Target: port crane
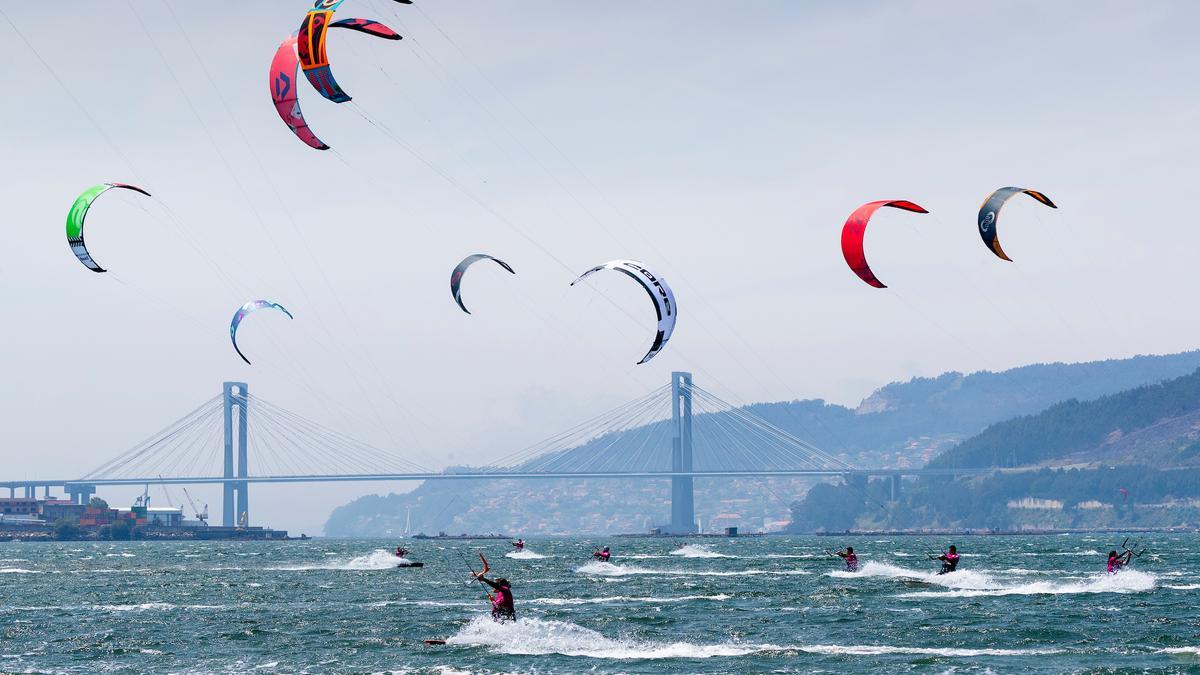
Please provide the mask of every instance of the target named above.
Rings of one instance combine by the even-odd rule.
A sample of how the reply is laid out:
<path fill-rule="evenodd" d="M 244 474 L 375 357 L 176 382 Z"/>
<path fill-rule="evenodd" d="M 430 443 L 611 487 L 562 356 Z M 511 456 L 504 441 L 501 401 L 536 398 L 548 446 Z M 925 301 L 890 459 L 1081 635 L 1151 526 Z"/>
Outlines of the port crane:
<path fill-rule="evenodd" d="M 162 475 L 159 475 L 159 479 L 161 487 L 169 507 L 174 508 L 174 505 Z M 146 505 L 149 506 L 148 485 L 146 487 Z"/>
<path fill-rule="evenodd" d="M 196 507 L 195 503 L 186 488 L 182 488 L 188 502 L 191 507 L 196 518 L 204 526 L 208 526 L 208 505 L 205 503 L 203 512 L 200 512 Z"/>

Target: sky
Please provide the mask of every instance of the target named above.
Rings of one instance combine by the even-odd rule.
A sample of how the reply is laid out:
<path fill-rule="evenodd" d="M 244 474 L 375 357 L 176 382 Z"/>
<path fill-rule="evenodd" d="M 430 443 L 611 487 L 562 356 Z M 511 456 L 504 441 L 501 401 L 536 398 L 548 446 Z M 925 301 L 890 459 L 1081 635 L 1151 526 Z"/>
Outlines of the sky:
<path fill-rule="evenodd" d="M 0 217 L 4 234 L 0 303 L 8 320 L 0 336 L 1 478 L 72 478 L 123 452 L 237 380 L 271 403 L 427 467 L 489 462 L 667 383 L 672 370 L 691 370 L 700 385 L 734 403 L 818 397 L 852 406 L 880 385 L 910 377 L 1191 350 L 1200 324 L 1191 302 L 1198 235 L 1189 208 L 1200 164 L 1200 49 L 1193 36 L 1200 5 L 1187 2 L 540 2 L 347 0 L 336 16 L 378 18 L 405 36 L 399 43 L 334 30 L 328 48 L 334 73 L 354 101 L 335 106 L 302 81 L 299 99 L 310 126 L 334 150 L 318 153 L 293 138 L 270 104 L 266 71 L 279 42 L 296 29 L 309 3 L 272 0 L 223 5 L 179 0 L 33 3 L 1 0 Z M 254 522 L 315 534 L 332 508 L 362 494 L 412 489 L 412 484 L 253 486 Z M 635 365 L 651 343 L 655 316 L 643 291 L 619 273 L 571 288 L 572 278 L 615 257 L 640 260 L 671 283 L 680 308 L 670 345 L 648 364 Z M 884 208 L 867 231 L 867 257 L 888 290 L 867 287 L 846 266 L 838 246 L 841 224 L 858 204 L 877 199 L 909 199 L 930 209 L 925 216 Z M 110 273 L 94 274 L 79 264 L 64 241 L 63 221 L 76 194 L 109 180 L 137 184 L 154 197 L 116 190 L 98 199 L 84 229 L 90 251 Z M 1013 264 L 996 259 L 978 238 L 975 214 L 989 192 L 1006 184 L 1041 190 L 1061 207 L 1054 211 L 1021 196 L 1006 205 L 998 231 Z M 280 302 L 296 319 L 260 313 L 238 335 L 248 366 L 229 345 L 227 324 L 238 306 L 258 297 Z M 468 316 L 453 303 L 446 280 L 460 258 L 480 251 L 503 258 L 518 274 L 479 264 L 463 283 Z M 220 488 L 198 485 L 192 495 L 217 509 Z M 133 489 L 104 491 L 115 504 L 133 499 Z"/>

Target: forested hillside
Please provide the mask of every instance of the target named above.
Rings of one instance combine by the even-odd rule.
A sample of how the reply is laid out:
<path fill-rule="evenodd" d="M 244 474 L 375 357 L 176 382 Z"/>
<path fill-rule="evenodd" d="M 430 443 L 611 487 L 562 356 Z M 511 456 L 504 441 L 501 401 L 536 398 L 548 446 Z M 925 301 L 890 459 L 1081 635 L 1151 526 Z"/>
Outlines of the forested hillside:
<path fill-rule="evenodd" d="M 1059 464 L 1109 462 L 1144 464 L 1161 468 L 1200 463 L 1200 446 L 1196 442 L 1198 429 L 1194 418 L 1200 411 L 1200 370 L 1186 376 L 1086 401 L 1070 400 L 1054 405 L 1040 413 L 994 424 L 982 433 L 969 439 L 930 462 L 930 467 L 1013 467 L 1052 463 Z M 1161 429 L 1157 443 L 1142 443 L 1139 452 L 1114 457 L 1113 449 L 1124 447 L 1127 438 L 1154 427 Z M 1182 434 L 1165 433 L 1178 427 L 1170 422 L 1184 418 Z"/>

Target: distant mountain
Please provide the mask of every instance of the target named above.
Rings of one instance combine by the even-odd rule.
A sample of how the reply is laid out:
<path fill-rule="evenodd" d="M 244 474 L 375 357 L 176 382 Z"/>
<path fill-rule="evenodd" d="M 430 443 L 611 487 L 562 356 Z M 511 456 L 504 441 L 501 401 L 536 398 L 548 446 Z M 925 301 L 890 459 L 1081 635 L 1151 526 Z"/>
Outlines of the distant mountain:
<path fill-rule="evenodd" d="M 1165 356 L 1147 356 L 1074 364 L 1037 364 L 999 372 L 982 371 L 967 375 L 952 371 L 934 378 L 915 378 L 903 383 L 893 383 L 880 388 L 854 409 L 811 400 L 750 405 L 749 411 L 842 458 L 859 467 L 921 466 L 945 449 L 995 423 L 1018 416 L 1037 413 L 1054 404 L 1071 399 L 1088 400 L 1180 376 L 1200 368 L 1200 350 Z"/>
<path fill-rule="evenodd" d="M 1163 469 L 1200 466 L 1200 370 L 1189 375 L 1105 396 L 1090 401 L 1066 400 L 1034 415 L 1027 415 L 993 425 L 980 434 L 967 440 L 930 462 L 929 467 L 1011 467 L 1052 465 L 1087 466 L 1135 464 Z"/>
<path fill-rule="evenodd" d="M 819 486 L 793 505 L 791 529 L 801 531 L 822 529 L 951 527 L 1000 529 L 1135 526 L 1194 527 L 1200 524 L 1200 388 L 1199 370 L 1190 374 L 1085 401 L 1072 399 L 1055 404 L 1039 413 L 996 423 L 929 462 L 930 468 L 1000 468 L 1008 471 L 987 477 L 923 479 L 910 484 L 890 507 L 881 503 L 891 498 L 883 486 Z"/>
<path fill-rule="evenodd" d="M 1038 364 L 996 373 L 986 371 L 965 375 L 954 371 L 934 378 L 918 378 L 881 387 L 854 409 L 815 400 L 754 404 L 746 409 L 854 466 L 877 468 L 918 466 L 990 425 L 1021 415 L 1030 415 L 1068 399 L 1087 400 L 1177 377 L 1200 369 L 1200 350 L 1173 355 L 1149 356 L 1076 364 Z M 359 536 L 399 534 L 411 506 L 413 529 L 482 532 L 502 529 L 511 533 L 614 532 L 638 531 L 669 520 L 665 481 L 550 481 L 428 482 L 407 495 L 366 496 L 336 509 L 324 527 L 328 536 Z M 755 529 L 790 519 L 786 504 L 809 489 L 812 481 L 792 480 L 782 482 L 697 480 L 697 514 L 701 522 Z M 638 429 L 605 438 L 604 446 L 611 449 L 634 444 Z"/>

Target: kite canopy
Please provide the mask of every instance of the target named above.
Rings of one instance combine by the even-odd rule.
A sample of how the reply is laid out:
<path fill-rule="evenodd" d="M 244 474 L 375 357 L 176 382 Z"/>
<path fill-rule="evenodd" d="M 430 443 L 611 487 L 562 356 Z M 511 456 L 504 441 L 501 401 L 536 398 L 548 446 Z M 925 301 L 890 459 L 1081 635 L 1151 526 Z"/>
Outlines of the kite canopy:
<path fill-rule="evenodd" d="M 450 287 L 455 301 L 464 312 L 470 314 L 470 312 L 465 306 L 461 298 L 461 284 L 463 276 L 468 267 L 478 261 L 486 259 L 491 260 L 495 262 L 509 272 L 515 275 L 515 272 L 510 265 L 499 259 L 486 254 L 474 254 L 466 257 L 456 266 L 452 272 L 450 282 Z"/>
<path fill-rule="evenodd" d="M 280 117 L 300 140 L 311 147 L 320 150 L 330 149 L 328 145 L 323 142 L 312 132 L 303 116 L 298 99 L 297 84 L 300 66 L 298 43 L 298 32 L 294 34 L 282 42 L 272 61 L 269 73 L 269 86 L 273 102 Z M 345 28 L 388 39 L 400 39 L 399 35 L 386 25 L 370 19 L 351 18 L 331 23 L 332 27 Z"/>
<path fill-rule="evenodd" d="M 277 310 L 285 314 L 290 319 L 294 318 L 290 312 L 281 305 L 265 300 L 248 301 L 236 311 L 231 322 L 230 329 L 231 340 L 235 349 L 238 354 L 247 364 L 251 363 L 241 351 L 237 343 L 237 332 L 240 324 L 245 317 L 252 312 L 265 308 Z"/>
<path fill-rule="evenodd" d="M 866 283 L 877 288 L 887 288 L 872 272 L 865 258 L 864 245 L 865 230 L 872 215 L 881 207 L 890 207 L 918 213 L 929 213 L 926 209 L 912 202 L 903 200 L 881 200 L 867 203 L 857 208 L 846 221 L 842 230 L 841 241 L 842 252 L 847 263 L 854 272 Z"/>
<path fill-rule="evenodd" d="M 1020 193 L 1028 195 L 1037 201 L 1051 208 L 1058 208 L 1046 195 L 1037 191 L 1018 187 L 1005 187 L 997 190 L 990 195 L 981 206 L 978 216 L 977 224 L 981 237 L 986 245 L 1000 258 L 1007 261 L 1012 261 L 1002 249 L 998 238 L 997 223 L 1001 207 L 1014 195 Z"/>
<path fill-rule="evenodd" d="M 98 273 L 107 271 L 96 263 L 87 250 L 83 234 L 84 221 L 91 206 L 95 199 L 108 190 L 115 188 L 132 190 L 149 197 L 149 193 L 135 186 L 121 183 L 105 183 L 91 187 L 81 194 L 74 202 L 68 214 L 66 222 L 66 234 L 69 245 L 76 256 L 87 268 Z"/>
<path fill-rule="evenodd" d="M 299 72 L 299 62 L 297 54 L 297 35 L 293 34 L 280 45 L 271 64 L 269 75 L 269 85 L 273 101 L 279 116 L 300 140 L 311 147 L 320 150 L 326 150 L 330 147 L 323 142 L 312 132 L 303 116 L 298 99 L 298 93 L 295 86 Z"/>
<path fill-rule="evenodd" d="M 665 347 L 673 332 L 677 316 L 677 307 L 672 290 L 664 279 L 654 274 L 640 262 L 629 260 L 613 260 L 588 270 L 570 284 L 573 286 L 594 273 L 608 269 L 619 271 L 640 283 L 654 304 L 658 317 L 657 333 L 653 343 L 646 355 L 637 363 L 641 364 L 646 363 Z"/>
<path fill-rule="evenodd" d="M 349 28 L 385 39 L 400 40 L 401 36 L 391 29 L 377 21 L 358 19 L 330 22 L 334 13 L 344 0 L 318 0 L 302 21 L 297 36 L 297 56 L 306 77 L 312 86 L 324 97 L 336 103 L 343 103 L 351 100 L 332 75 L 326 49 L 327 28 L 331 26 Z M 394 0 L 403 4 L 411 4 L 410 0 Z"/>

